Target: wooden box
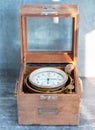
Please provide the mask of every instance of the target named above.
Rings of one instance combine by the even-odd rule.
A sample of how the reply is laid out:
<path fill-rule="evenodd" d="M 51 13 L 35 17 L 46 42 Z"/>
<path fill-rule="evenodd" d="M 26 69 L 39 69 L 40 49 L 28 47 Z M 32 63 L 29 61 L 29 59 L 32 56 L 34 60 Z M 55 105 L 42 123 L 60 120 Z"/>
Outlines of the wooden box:
<path fill-rule="evenodd" d="M 77 63 L 78 55 L 77 57 L 78 39 L 78 20 L 79 16 L 78 7 L 77 5 L 47 5 L 42 4 L 40 5 L 23 5 L 21 6 L 20 15 L 20 22 L 21 42 L 21 60 L 22 64 L 20 73 L 19 78 L 16 85 L 15 91 L 17 99 L 18 120 L 19 125 L 20 124 L 27 125 L 31 124 L 50 125 L 77 125 L 79 124 L 80 114 L 80 106 L 81 88 L 78 82 L 78 74 Z M 28 45 L 27 26 L 28 23 L 26 19 L 31 17 L 34 18 L 52 18 L 52 21 L 54 17 L 57 21 L 58 23 L 58 19 L 71 18 L 72 20 L 72 27 L 71 25 L 72 30 L 71 34 L 72 38 L 72 41 L 71 50 L 61 51 L 38 51 L 29 51 Z M 63 94 L 65 93 L 59 94 L 54 94 L 34 93 L 29 93 L 24 90 L 24 79 L 26 74 L 28 74 L 34 70 L 41 67 L 44 63 L 45 66 L 54 64 L 53 65 L 59 68 L 64 69 L 64 65 L 71 63 L 75 65 L 74 71 L 73 74 L 75 85 L 75 93 L 69 94 Z M 32 64 L 32 66 L 30 65 L 29 67 L 28 63 Z M 46 8 L 50 8 L 50 9 L 46 9 Z M 55 10 L 52 9 L 53 7 Z"/>

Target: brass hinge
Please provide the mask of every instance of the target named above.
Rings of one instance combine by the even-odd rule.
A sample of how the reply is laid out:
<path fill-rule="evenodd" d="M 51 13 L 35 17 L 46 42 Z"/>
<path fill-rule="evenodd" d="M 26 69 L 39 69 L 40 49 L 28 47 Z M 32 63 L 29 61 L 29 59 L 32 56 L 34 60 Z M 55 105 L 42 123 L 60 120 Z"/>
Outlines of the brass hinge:
<path fill-rule="evenodd" d="M 26 58 L 24 54 L 23 58 L 23 62 L 26 63 Z"/>

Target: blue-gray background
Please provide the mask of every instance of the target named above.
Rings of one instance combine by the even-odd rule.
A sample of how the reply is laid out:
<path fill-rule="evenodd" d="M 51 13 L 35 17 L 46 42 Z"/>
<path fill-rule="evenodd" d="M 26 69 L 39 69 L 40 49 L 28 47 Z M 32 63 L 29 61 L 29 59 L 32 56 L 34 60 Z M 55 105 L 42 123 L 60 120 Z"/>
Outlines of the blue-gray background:
<path fill-rule="evenodd" d="M 94 92 L 95 84 L 95 78 L 82 78 L 83 82 L 84 91 L 84 95 L 82 99 L 81 98 L 80 111 L 80 125 L 78 126 L 37 126 L 33 125 L 29 126 L 19 126 L 17 120 L 17 111 L 16 98 L 14 97 L 14 93 L 15 83 L 18 76 L 20 65 L 20 48 L 19 19 L 19 13 L 20 5 L 22 4 L 33 3 L 37 4 L 42 3 L 54 3 L 50 0 L 0 0 L 0 130 L 95 130 L 95 90 Z M 95 53 L 95 0 L 59 0 L 59 2 L 53 2 L 56 3 L 75 3 L 79 5 L 80 15 L 80 20 L 79 27 L 80 27 L 79 34 L 79 44 L 78 49 L 79 63 L 78 62 L 79 68 L 79 74 L 82 76 L 89 76 L 89 73 L 91 74 L 90 76 L 95 75 L 95 63 L 94 57 Z"/>
<path fill-rule="evenodd" d="M 85 42 L 85 34 L 91 31 L 95 28 L 95 7 L 95 1 L 93 0 L 58 0 L 58 2 L 55 2 L 51 0 L 0 0 L 0 69 L 6 69 L 15 70 L 19 71 L 20 65 L 20 36 L 19 31 L 20 33 L 19 20 L 19 11 L 21 4 L 38 4 L 42 3 L 44 4 L 48 3 L 67 4 L 77 4 L 79 5 L 80 15 L 80 21 L 79 28 L 80 26 L 79 37 L 79 71 L 80 69 L 79 74 L 81 76 L 86 76 L 85 69 L 85 46 L 84 42 Z"/>

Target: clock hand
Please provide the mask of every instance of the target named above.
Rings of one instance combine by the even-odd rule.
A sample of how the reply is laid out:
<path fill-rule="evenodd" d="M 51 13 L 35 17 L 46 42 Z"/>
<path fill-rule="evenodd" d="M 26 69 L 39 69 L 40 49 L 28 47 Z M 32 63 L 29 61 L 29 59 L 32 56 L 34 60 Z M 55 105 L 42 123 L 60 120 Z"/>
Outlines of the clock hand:
<path fill-rule="evenodd" d="M 47 84 L 49 84 L 49 78 L 47 78 Z"/>
<path fill-rule="evenodd" d="M 57 80 L 57 79 L 58 78 L 50 78 L 50 80 Z M 62 79 L 58 79 L 59 80 L 60 80 Z"/>

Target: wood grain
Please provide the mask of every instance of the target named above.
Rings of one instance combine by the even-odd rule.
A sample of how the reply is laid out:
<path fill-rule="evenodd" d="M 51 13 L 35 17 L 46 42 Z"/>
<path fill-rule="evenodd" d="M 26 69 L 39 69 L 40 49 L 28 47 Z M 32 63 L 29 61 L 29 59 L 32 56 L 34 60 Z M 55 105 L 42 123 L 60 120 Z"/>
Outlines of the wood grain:
<path fill-rule="evenodd" d="M 41 100 L 41 98 L 40 98 L 42 94 L 22 94 L 24 95 L 19 95 L 17 96 L 18 106 L 18 116 L 19 124 L 38 124 L 51 125 L 55 124 L 56 125 L 78 125 L 79 123 L 79 113 L 80 99 L 79 95 L 75 94 L 70 95 L 66 94 L 67 95 L 62 94 L 58 94 L 55 96 L 59 97 L 55 100 L 49 99 L 51 100 Z M 58 109 L 58 113 L 56 114 L 47 114 L 49 113 L 43 114 L 39 114 L 38 109 L 39 111 L 39 107 L 41 109 L 43 108 L 47 110 L 47 109 L 56 108 Z M 53 95 L 47 94 L 47 96 L 51 96 Z M 46 95 L 45 93 L 44 95 Z"/>
<path fill-rule="evenodd" d="M 46 5 L 42 4 L 44 5 L 23 5 L 21 6 L 20 15 L 21 38 L 21 56 L 22 64 L 19 78 L 16 91 L 17 93 L 17 98 L 18 118 L 18 123 L 21 124 L 27 125 L 31 124 L 50 125 L 77 125 L 79 124 L 80 114 L 80 94 L 81 94 L 78 87 L 78 78 L 77 61 L 78 33 L 78 14 L 79 16 L 78 10 L 78 6 L 76 5 Z M 72 51 L 68 52 L 69 51 L 63 52 L 32 52 L 28 51 L 27 44 L 27 34 L 26 19 L 28 16 L 35 17 L 56 17 L 54 16 L 61 17 L 71 17 L 73 20 L 73 24 L 72 29 L 73 27 L 72 36 Z M 44 94 L 38 93 L 40 94 L 32 93 L 27 93 L 23 91 L 25 74 L 36 69 L 35 65 L 34 67 L 32 66 L 31 68 L 27 67 L 27 63 L 73 63 L 76 65 L 73 76 L 75 83 L 75 93 L 69 94 Z M 43 14 L 43 7 L 45 6 L 51 6 L 55 7 L 58 13 L 57 14 L 53 14 L 49 13 L 48 15 Z"/>
<path fill-rule="evenodd" d="M 52 125 L 77 125 L 79 124 L 79 120 L 80 112 L 79 114 L 80 106 L 80 94 L 78 90 L 79 90 L 77 80 L 78 82 L 77 75 L 77 68 L 74 69 L 75 87 L 75 94 L 46 94 L 28 93 L 24 93 L 23 90 L 23 84 L 24 72 L 24 68 L 22 67 L 20 74 L 19 82 L 17 92 L 17 97 L 18 115 L 18 123 L 21 124 L 25 124 L 23 125 L 30 124 L 35 124 Z M 38 68 L 34 66 L 35 67 L 27 67 L 27 72 L 29 73 L 34 70 Z M 44 109 L 47 112 L 44 114 L 39 114 L 39 109 L 42 110 Z M 51 113 L 51 110 L 55 110 L 56 108 L 58 112 L 57 114 L 53 112 L 54 114 Z M 48 112 L 47 111 L 47 110 L 50 110 L 50 113 Z M 62 69 L 64 68 L 60 67 L 58 68 Z"/>
<path fill-rule="evenodd" d="M 44 17 L 42 16 L 47 17 L 52 17 L 56 16 L 61 17 L 73 17 L 78 14 L 78 6 L 76 5 L 66 5 L 62 4 L 60 5 L 56 4 L 58 5 L 54 4 L 42 4 L 38 5 L 32 4 L 34 5 L 22 5 L 20 12 L 21 15 L 28 16 L 30 16 L 39 17 L 37 16 Z M 42 8 L 45 6 L 51 6 L 55 7 L 58 12 L 58 15 L 50 14 L 46 16 L 41 14 L 42 12 Z"/>
<path fill-rule="evenodd" d="M 79 17 L 78 6 L 76 5 L 50 5 L 44 4 L 46 5 L 22 5 L 21 7 L 20 14 L 20 18 L 21 34 L 21 57 L 22 63 L 40 63 L 60 63 L 73 62 L 77 63 L 77 55 L 78 49 L 77 51 L 78 43 L 78 15 Z M 51 6 L 55 7 L 58 12 L 58 16 L 55 16 L 58 17 L 69 17 L 73 19 L 72 30 L 72 51 L 68 52 L 69 51 L 63 52 L 65 51 L 60 52 L 56 51 L 57 52 L 48 52 L 50 51 L 44 52 L 41 51 L 37 52 L 31 52 L 28 50 L 27 39 L 27 31 L 26 20 L 28 16 L 30 17 L 56 17 L 54 16 L 56 15 L 54 14 L 42 15 L 43 7 L 46 6 Z"/>

